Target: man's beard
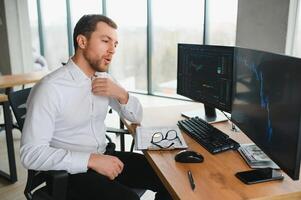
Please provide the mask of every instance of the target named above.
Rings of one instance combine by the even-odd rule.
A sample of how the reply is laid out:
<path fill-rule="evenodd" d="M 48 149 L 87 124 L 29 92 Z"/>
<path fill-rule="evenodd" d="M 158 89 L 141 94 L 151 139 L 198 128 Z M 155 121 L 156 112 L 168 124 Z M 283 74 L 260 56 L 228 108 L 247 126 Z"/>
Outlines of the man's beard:
<path fill-rule="evenodd" d="M 96 71 L 97 72 L 106 72 L 106 68 L 108 67 L 103 67 L 102 69 L 101 65 L 101 61 L 102 61 L 101 59 L 97 60 L 94 60 L 90 58 L 90 57 L 85 54 L 84 53 L 84 57 L 92 69 Z"/>
<path fill-rule="evenodd" d="M 92 69 L 96 71 L 97 72 L 105 72 L 105 70 L 104 70 L 100 67 L 101 61 L 102 60 L 91 61 L 93 60 L 87 60 Z"/>

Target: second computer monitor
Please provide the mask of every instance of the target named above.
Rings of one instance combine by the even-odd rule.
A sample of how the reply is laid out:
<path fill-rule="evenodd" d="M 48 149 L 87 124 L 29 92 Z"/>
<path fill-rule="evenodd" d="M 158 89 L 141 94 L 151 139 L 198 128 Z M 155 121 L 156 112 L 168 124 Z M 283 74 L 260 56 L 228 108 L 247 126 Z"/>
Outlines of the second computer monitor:
<path fill-rule="evenodd" d="M 215 121 L 217 117 L 215 114 L 215 107 L 223 111 L 231 112 L 232 81 L 233 59 L 234 47 L 204 45 L 188 44 L 178 44 L 178 61 L 177 84 L 177 93 L 184 96 L 204 104 L 206 113 L 204 116 L 208 122 Z M 193 117 L 192 115 L 187 117 Z"/>
<path fill-rule="evenodd" d="M 232 119 L 237 126 L 258 146 L 283 170 L 294 180 L 299 179 L 299 175 L 301 155 L 301 80 L 301 59 L 277 54 L 241 48 L 235 48 L 234 77 L 234 93 L 232 111 Z"/>

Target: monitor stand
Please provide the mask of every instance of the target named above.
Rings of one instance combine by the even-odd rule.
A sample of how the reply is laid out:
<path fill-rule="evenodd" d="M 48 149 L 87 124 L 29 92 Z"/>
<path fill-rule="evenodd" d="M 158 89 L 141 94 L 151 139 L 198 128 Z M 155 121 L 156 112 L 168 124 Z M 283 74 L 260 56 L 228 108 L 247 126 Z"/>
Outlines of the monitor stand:
<path fill-rule="evenodd" d="M 204 105 L 205 110 L 203 109 L 194 110 L 190 111 L 182 112 L 181 115 L 187 118 L 198 117 L 208 122 L 209 123 L 215 123 L 225 121 L 226 121 L 229 119 L 220 111 L 218 109 L 216 113 L 216 109 L 208 106 Z"/>

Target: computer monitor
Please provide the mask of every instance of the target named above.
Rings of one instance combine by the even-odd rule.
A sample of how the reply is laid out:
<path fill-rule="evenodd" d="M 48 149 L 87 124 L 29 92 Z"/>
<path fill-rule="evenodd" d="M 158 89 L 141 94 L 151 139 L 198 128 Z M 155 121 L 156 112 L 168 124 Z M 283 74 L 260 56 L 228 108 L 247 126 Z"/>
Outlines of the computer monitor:
<path fill-rule="evenodd" d="M 300 118 L 301 114 L 301 59 L 282 55 L 241 48 L 235 48 L 234 54 L 233 91 L 233 101 L 231 117 L 233 122 L 283 170 L 287 174 L 294 180 L 299 180 L 301 150 L 301 122 Z"/>
<path fill-rule="evenodd" d="M 196 101 L 203 103 L 205 107 L 205 110 L 195 110 L 182 113 L 185 117 L 191 117 L 198 116 L 204 119 L 208 122 L 214 122 L 228 119 L 220 112 L 216 113 L 215 108 L 229 112 L 231 111 L 232 85 L 232 74 L 234 49 L 233 47 L 217 46 L 206 45 L 188 44 L 178 44 L 177 88 L 177 94 L 184 96 Z"/>

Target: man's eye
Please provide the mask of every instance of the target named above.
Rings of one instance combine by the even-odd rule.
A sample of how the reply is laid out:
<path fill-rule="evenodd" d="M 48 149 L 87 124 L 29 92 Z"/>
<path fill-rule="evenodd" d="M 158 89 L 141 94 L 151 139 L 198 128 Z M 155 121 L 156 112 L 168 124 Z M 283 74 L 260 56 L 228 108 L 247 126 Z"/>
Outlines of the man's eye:
<path fill-rule="evenodd" d="M 110 41 L 106 40 L 102 40 L 103 42 L 108 43 Z"/>

